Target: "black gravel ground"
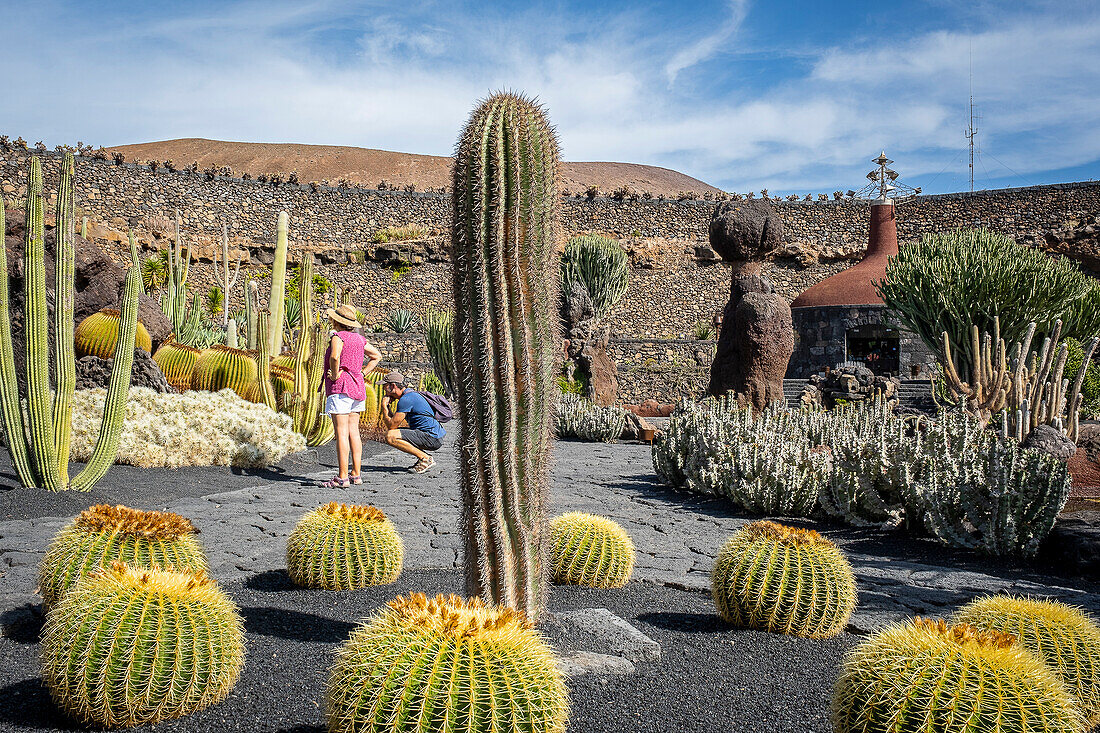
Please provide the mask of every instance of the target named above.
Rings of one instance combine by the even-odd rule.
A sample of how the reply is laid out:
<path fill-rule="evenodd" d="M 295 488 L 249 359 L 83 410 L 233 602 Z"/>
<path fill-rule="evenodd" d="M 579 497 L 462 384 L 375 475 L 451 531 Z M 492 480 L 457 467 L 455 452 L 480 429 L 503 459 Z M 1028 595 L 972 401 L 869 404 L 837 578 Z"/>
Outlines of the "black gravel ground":
<path fill-rule="evenodd" d="M 635 582 L 616 592 L 565 587 L 554 588 L 550 610 L 607 607 L 661 644 L 661 662 L 640 664 L 634 676 L 602 678 L 590 675 L 570 680 L 571 732 L 632 733 L 687 731 L 694 733 L 823 733 L 829 730 L 827 711 L 831 688 L 844 653 L 859 640 L 848 633 L 830 640 L 812 641 L 732 628 L 718 620 L 708 596 Z M 335 650 L 357 623 L 396 595 L 416 591 L 430 593 L 462 592 L 462 577 L 457 571 L 417 571 L 406 573 L 394 585 L 346 593 L 295 589 L 281 570 L 225 585 L 240 607 L 246 623 L 248 656 L 243 676 L 225 702 L 185 718 L 156 725 L 157 731 L 277 731 L 281 733 L 323 733 L 323 686 Z M 0 731 L 34 732 L 81 729 L 57 711 L 39 678 L 37 624 L 27 624 L 12 638 L 0 638 Z M 558 647 L 570 647 L 569 638 L 551 638 Z"/>
<path fill-rule="evenodd" d="M 113 465 L 104 478 L 88 492 L 52 492 L 21 487 L 6 449 L 0 449 L 0 521 L 56 516 L 73 516 L 95 503 L 124 504 L 150 509 L 166 507 L 167 502 L 180 497 L 194 497 L 252 487 L 264 482 L 285 481 L 296 482 L 305 481 L 304 476 L 336 467 L 335 442 L 330 442 L 324 446 L 290 455 L 276 465 L 258 469 L 244 469 L 221 466 L 146 469 L 123 465 Z M 363 455 L 365 464 L 370 457 L 390 447 L 375 442 L 365 442 Z M 69 470 L 74 476 L 82 464 L 72 463 Z"/>

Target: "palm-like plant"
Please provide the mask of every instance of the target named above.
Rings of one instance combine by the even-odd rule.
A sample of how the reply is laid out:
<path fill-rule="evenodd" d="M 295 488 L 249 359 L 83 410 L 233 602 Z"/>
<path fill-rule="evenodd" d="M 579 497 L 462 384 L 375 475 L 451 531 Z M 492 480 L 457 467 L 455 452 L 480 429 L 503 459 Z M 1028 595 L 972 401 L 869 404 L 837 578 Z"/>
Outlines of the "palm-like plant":
<path fill-rule="evenodd" d="M 208 310 L 211 315 L 217 315 L 221 313 L 224 305 L 224 293 L 220 287 L 214 286 L 209 288 L 206 294 L 206 305 Z"/>
<path fill-rule="evenodd" d="M 141 266 L 143 286 L 146 293 L 151 293 L 157 291 L 167 283 L 168 273 L 167 251 L 161 251 L 157 256 L 149 258 L 143 261 Z"/>

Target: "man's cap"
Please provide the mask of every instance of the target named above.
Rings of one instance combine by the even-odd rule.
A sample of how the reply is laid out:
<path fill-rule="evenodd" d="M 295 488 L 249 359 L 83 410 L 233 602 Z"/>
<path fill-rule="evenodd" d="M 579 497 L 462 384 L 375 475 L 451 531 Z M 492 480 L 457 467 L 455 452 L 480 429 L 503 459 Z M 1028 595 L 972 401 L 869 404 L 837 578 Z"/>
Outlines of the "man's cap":
<path fill-rule="evenodd" d="M 397 371 L 390 371 L 383 379 L 383 384 L 395 384 L 403 386 L 405 381 L 403 374 Z"/>

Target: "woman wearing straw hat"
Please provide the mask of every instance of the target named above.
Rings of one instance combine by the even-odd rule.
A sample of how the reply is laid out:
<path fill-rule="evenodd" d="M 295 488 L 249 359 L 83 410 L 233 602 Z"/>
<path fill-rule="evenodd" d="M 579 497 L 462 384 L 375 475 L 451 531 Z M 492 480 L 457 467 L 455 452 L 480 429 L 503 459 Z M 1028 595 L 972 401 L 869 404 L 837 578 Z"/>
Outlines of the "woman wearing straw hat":
<path fill-rule="evenodd" d="M 332 418 L 336 439 L 338 462 L 338 475 L 320 485 L 326 488 L 345 488 L 352 484 L 361 484 L 361 466 L 362 446 L 358 426 L 365 399 L 364 372 L 370 372 L 381 360 L 381 353 L 358 332 L 357 310 L 351 304 L 344 304 L 335 309 L 329 308 L 324 313 L 333 326 L 325 360 L 325 412 Z M 352 471 L 349 475 L 349 453 L 352 461 Z"/>

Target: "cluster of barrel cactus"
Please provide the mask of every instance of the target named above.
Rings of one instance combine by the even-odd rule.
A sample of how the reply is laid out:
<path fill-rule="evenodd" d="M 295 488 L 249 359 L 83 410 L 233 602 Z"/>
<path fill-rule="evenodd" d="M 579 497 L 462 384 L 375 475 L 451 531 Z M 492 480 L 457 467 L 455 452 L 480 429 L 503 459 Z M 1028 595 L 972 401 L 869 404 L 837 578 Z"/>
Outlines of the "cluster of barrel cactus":
<path fill-rule="evenodd" d="M 743 527 L 722 546 L 712 572 L 712 595 L 720 616 L 735 625 L 809 638 L 826 638 L 841 633 L 856 606 L 855 578 L 849 563 L 835 544 L 814 531 L 798 529 L 767 521 L 758 521 Z"/>
<path fill-rule="evenodd" d="M 77 325 L 74 334 L 74 348 L 77 357 L 94 356 L 104 359 L 113 359 L 119 339 L 121 319 L 120 311 L 113 309 L 105 309 L 90 315 Z M 149 353 L 152 349 L 151 337 L 143 324 L 139 321 L 136 327 L 135 346 Z"/>
<path fill-rule="evenodd" d="M 1048 733 L 1078 733 L 1086 728 L 1085 717 L 1079 704 L 1053 672 L 1008 634 L 982 630 L 964 623 L 954 624 L 917 618 L 907 623 L 886 629 L 859 645 L 847 659 L 835 687 L 832 709 L 833 729 L 838 733 L 893 733 L 897 731 L 982 731 L 988 733 L 1020 733 L 1033 730 Z"/>
<path fill-rule="evenodd" d="M 254 353 L 220 344 L 202 350 L 197 356 L 192 370 L 191 389 L 216 392 L 224 389 L 230 389 L 246 400 L 257 401 L 258 368 Z"/>
<path fill-rule="evenodd" d="M 550 526 L 552 548 L 551 559 L 554 582 L 579 585 L 597 588 L 622 588 L 630 578 L 635 562 L 635 550 L 632 540 L 620 525 L 606 518 L 574 511 L 552 519 Z"/>
<path fill-rule="evenodd" d="M 350 733 L 369 730 L 406 731 L 447 731 L 565 733 L 568 713 L 567 691 L 552 654 L 524 614 L 509 608 L 489 605 L 476 598 L 468 600 L 455 596 L 426 598 L 422 593 L 396 599 L 353 632 L 350 638 L 339 650 L 327 684 L 326 711 L 329 733 Z"/>
<path fill-rule="evenodd" d="M 174 513 L 133 509 L 125 506 L 95 505 L 84 511 L 52 540 L 40 567 L 39 589 L 47 609 L 56 604 L 68 590 L 81 579 L 115 561 L 121 561 L 137 567 L 157 567 L 170 570 L 201 572 L 207 569 L 206 557 L 193 525 L 189 520 Z"/>
<path fill-rule="evenodd" d="M 1078 701 L 1090 727 L 1100 723 L 1100 630 L 1095 621 L 1079 609 L 1051 600 L 996 595 L 977 599 L 958 610 L 952 620 L 984 631 L 1011 634 L 1019 644 L 1047 665 Z"/>
<path fill-rule="evenodd" d="M 223 699 L 237 680 L 244 663 L 243 622 L 233 602 L 202 572 L 176 572 L 128 566 L 118 561 L 86 577 L 69 590 L 49 614 L 42 633 L 42 676 L 52 697 L 66 713 L 83 722 L 108 727 L 135 726 L 183 716 Z"/>
<path fill-rule="evenodd" d="M 555 408 L 555 431 L 559 438 L 575 438 L 580 440 L 609 443 L 618 439 L 622 434 L 625 426 L 627 413 L 624 409 L 614 406 L 599 406 L 580 395 L 563 393 Z"/>
<path fill-rule="evenodd" d="M 404 552 L 404 545 L 396 529 L 383 512 L 372 506 L 353 506 L 332 502 L 306 514 L 296 525 L 288 540 L 286 554 L 288 571 L 291 579 L 296 585 L 333 590 L 347 590 L 391 583 L 400 575 Z"/>

